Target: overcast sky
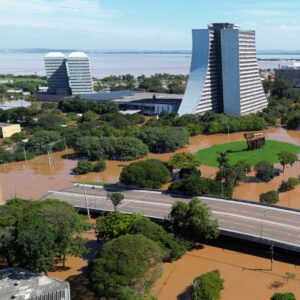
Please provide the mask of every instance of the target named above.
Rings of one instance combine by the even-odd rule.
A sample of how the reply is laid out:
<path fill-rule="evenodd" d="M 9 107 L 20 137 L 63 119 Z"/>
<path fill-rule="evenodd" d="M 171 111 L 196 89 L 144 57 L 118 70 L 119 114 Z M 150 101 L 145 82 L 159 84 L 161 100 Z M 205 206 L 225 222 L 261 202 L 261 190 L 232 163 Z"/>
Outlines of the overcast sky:
<path fill-rule="evenodd" d="M 239 24 L 243 28 L 256 30 L 258 50 L 273 49 L 300 50 L 300 0 L 294 0 L 138 0 L 0 0 L 0 48 L 57 48 L 90 49 L 133 50 L 191 50 L 191 28 L 206 28 L 208 23 L 217 22 L 230 22 Z"/>

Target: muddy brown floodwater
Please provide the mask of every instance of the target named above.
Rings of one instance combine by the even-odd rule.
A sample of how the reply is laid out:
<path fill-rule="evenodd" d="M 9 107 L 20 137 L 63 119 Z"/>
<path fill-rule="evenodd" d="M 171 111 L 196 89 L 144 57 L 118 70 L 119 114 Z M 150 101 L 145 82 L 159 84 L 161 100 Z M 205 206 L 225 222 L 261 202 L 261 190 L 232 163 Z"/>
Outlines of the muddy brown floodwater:
<path fill-rule="evenodd" d="M 152 291 L 153 295 L 157 296 L 159 300 L 176 300 L 191 284 L 196 276 L 215 269 L 219 269 L 224 280 L 225 288 L 222 293 L 222 300 L 241 299 L 245 300 L 262 299 L 269 299 L 274 292 L 292 291 L 300 299 L 300 274 L 298 266 L 281 262 L 275 261 L 273 271 L 269 271 L 270 261 L 264 258 L 211 246 L 205 245 L 203 249 L 190 251 L 179 260 L 173 263 L 164 264 L 162 277 L 157 281 Z M 2 165 L 0 167 L 0 199 L 8 199 L 14 196 L 30 199 L 37 199 L 43 196 L 50 190 L 55 190 L 69 186 L 75 181 L 117 182 L 122 168 L 131 162 L 106 161 L 107 167 L 104 172 L 78 176 L 73 175 L 71 169 L 77 165 L 76 160 L 64 159 L 66 151 L 62 151 L 53 154 L 54 170 L 50 168 L 47 154 L 26 162 L 20 162 Z M 71 281 L 72 290 L 72 299 L 79 300 L 91 300 L 95 297 L 89 292 L 84 270 L 87 264 L 87 259 L 68 257 L 67 265 L 70 269 L 51 272 L 51 276 Z M 234 197 L 247 200 L 258 201 L 260 193 L 278 188 L 282 180 L 291 176 L 298 177 L 300 173 L 300 164 L 296 163 L 293 167 L 287 167 L 285 173 L 268 183 L 243 183 L 235 189 Z M 189 144 L 176 152 L 188 152 L 195 153 L 199 150 L 215 144 L 220 144 L 233 141 L 244 140 L 243 133 L 236 133 L 232 134 L 214 135 L 210 136 L 202 135 L 191 138 Z M 288 142 L 300 145 L 300 131 L 288 131 L 278 128 L 273 128 L 265 131 L 265 135 L 269 139 Z M 293 207 L 300 208 L 300 185 L 294 191 L 280 194 L 280 204 Z M 201 166 L 202 176 L 213 178 L 217 172 L 216 168 Z M 156 158 L 167 161 L 173 153 L 159 155 L 149 154 L 146 158 Z M 296 279 L 287 282 L 285 278 L 286 272 L 296 274 Z M 87 233 L 89 239 L 95 244 L 95 237 L 93 233 Z M 69 149 L 68 154 L 73 153 Z"/>
<path fill-rule="evenodd" d="M 300 287 L 299 266 L 277 261 L 274 262 L 272 272 L 270 269 L 270 260 L 265 258 L 211 246 L 204 245 L 204 249 L 190 251 L 177 261 L 172 263 L 166 263 L 163 267 L 163 274 L 156 282 L 152 290 L 152 294 L 160 300 L 167 300 L 186 299 L 181 296 L 190 288 L 194 279 L 204 273 L 217 269 L 219 270 L 224 281 L 224 289 L 221 294 L 221 300 L 268 300 L 275 292 L 294 292 L 296 299 L 300 299 Z M 286 280 L 286 272 L 296 275 L 294 280 Z"/>
<path fill-rule="evenodd" d="M 54 169 L 51 169 L 49 165 L 49 159 L 47 155 L 40 156 L 28 162 L 19 162 L 0 165 L 0 199 L 6 200 L 14 196 L 30 199 L 36 199 L 41 197 L 46 194 L 49 190 L 57 190 L 69 186 L 75 181 L 84 181 L 109 182 L 113 183 L 117 182 L 123 167 L 132 162 L 106 161 L 107 167 L 105 171 L 100 173 L 90 173 L 86 175 L 75 176 L 71 171 L 77 164 L 76 160 L 68 159 L 64 158 L 67 153 L 71 154 L 73 150 L 68 150 L 68 152 L 64 151 L 53 153 Z M 286 167 L 285 173 L 277 177 L 269 183 L 258 183 L 252 182 L 242 183 L 235 189 L 234 198 L 247 200 L 258 201 L 261 193 L 278 188 L 282 180 L 292 176 L 298 177 L 300 173 L 300 164 L 298 163 L 291 167 Z M 244 140 L 243 133 L 235 133 L 231 134 L 201 135 L 190 138 L 190 143 L 176 152 L 188 152 L 195 153 L 200 149 L 206 148 L 216 144 L 221 144 L 234 141 Z M 272 128 L 264 131 L 267 138 L 282 141 L 288 142 L 300 145 L 300 131 L 290 131 L 280 128 Z M 296 189 L 290 192 L 280 194 L 280 205 L 290 206 L 296 208 L 300 208 L 300 203 L 297 199 L 300 194 L 300 185 Z M 212 178 L 215 176 L 217 169 L 215 168 L 201 165 L 202 176 Z M 167 153 L 163 154 L 150 154 L 144 158 L 155 158 L 167 161 L 173 153 Z M 277 164 L 276 167 L 281 168 Z"/>

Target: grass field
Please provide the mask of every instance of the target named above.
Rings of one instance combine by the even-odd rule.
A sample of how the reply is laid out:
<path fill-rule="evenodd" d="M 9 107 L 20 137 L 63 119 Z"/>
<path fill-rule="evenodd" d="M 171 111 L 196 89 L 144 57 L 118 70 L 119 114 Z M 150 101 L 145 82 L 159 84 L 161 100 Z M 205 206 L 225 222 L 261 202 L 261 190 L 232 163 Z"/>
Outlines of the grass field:
<path fill-rule="evenodd" d="M 278 159 L 277 154 L 282 151 L 286 151 L 298 154 L 300 151 L 300 147 L 296 145 L 288 143 L 271 140 L 267 140 L 265 146 L 262 148 L 257 150 L 251 151 L 247 149 L 247 143 L 243 141 L 234 142 L 220 145 L 215 145 L 209 148 L 203 149 L 197 152 L 197 156 L 200 160 L 201 164 L 209 166 L 218 167 L 217 158 L 219 152 L 228 151 L 228 155 L 230 163 L 234 164 L 240 160 L 246 160 L 252 167 L 256 164 L 261 161 L 267 161 L 271 163 L 275 163 L 279 162 Z"/>
<path fill-rule="evenodd" d="M 82 184 L 90 185 L 99 186 L 111 185 L 114 183 L 102 182 L 77 182 L 75 183 Z"/>

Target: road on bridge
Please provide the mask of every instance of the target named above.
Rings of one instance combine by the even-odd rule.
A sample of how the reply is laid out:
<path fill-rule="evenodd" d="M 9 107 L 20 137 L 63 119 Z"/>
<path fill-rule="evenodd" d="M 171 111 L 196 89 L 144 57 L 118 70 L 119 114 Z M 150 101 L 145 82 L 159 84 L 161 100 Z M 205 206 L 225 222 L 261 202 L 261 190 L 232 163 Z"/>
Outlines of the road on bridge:
<path fill-rule="evenodd" d="M 223 234 L 275 245 L 283 248 L 295 250 L 300 252 L 300 212 L 280 208 L 265 206 L 239 201 L 205 197 L 198 197 L 201 201 L 210 207 L 212 214 L 212 218 L 217 220 L 221 229 Z M 177 201 L 190 201 L 189 197 L 180 196 L 151 191 L 137 190 L 119 190 L 124 194 L 125 198 L 122 203 L 118 208 L 119 211 L 125 213 L 132 213 L 137 212 L 152 218 L 163 219 L 167 217 L 173 204 Z M 86 209 L 87 205 L 91 210 L 108 211 L 112 211 L 113 207 L 111 203 L 107 198 L 108 191 L 102 187 L 92 188 L 90 187 L 75 186 L 59 191 L 51 191 L 42 199 L 53 198 L 58 199 L 69 203 L 78 208 Z"/>

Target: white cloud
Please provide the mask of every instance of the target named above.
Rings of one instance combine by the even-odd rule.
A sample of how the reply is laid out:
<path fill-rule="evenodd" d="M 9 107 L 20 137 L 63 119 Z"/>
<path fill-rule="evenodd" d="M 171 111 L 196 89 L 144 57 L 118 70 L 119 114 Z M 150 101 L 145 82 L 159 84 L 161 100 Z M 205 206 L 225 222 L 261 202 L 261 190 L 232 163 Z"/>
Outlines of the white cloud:
<path fill-rule="evenodd" d="M 52 28 L 57 28 L 62 30 L 66 28 L 72 28 L 88 30 L 93 26 L 99 26 L 112 19 L 119 17 L 120 13 L 115 10 L 107 10 L 102 8 L 99 1 L 95 0 L 13 0 L 9 0 L 1 7 L 0 16 L 0 26 L 20 26 Z"/>

